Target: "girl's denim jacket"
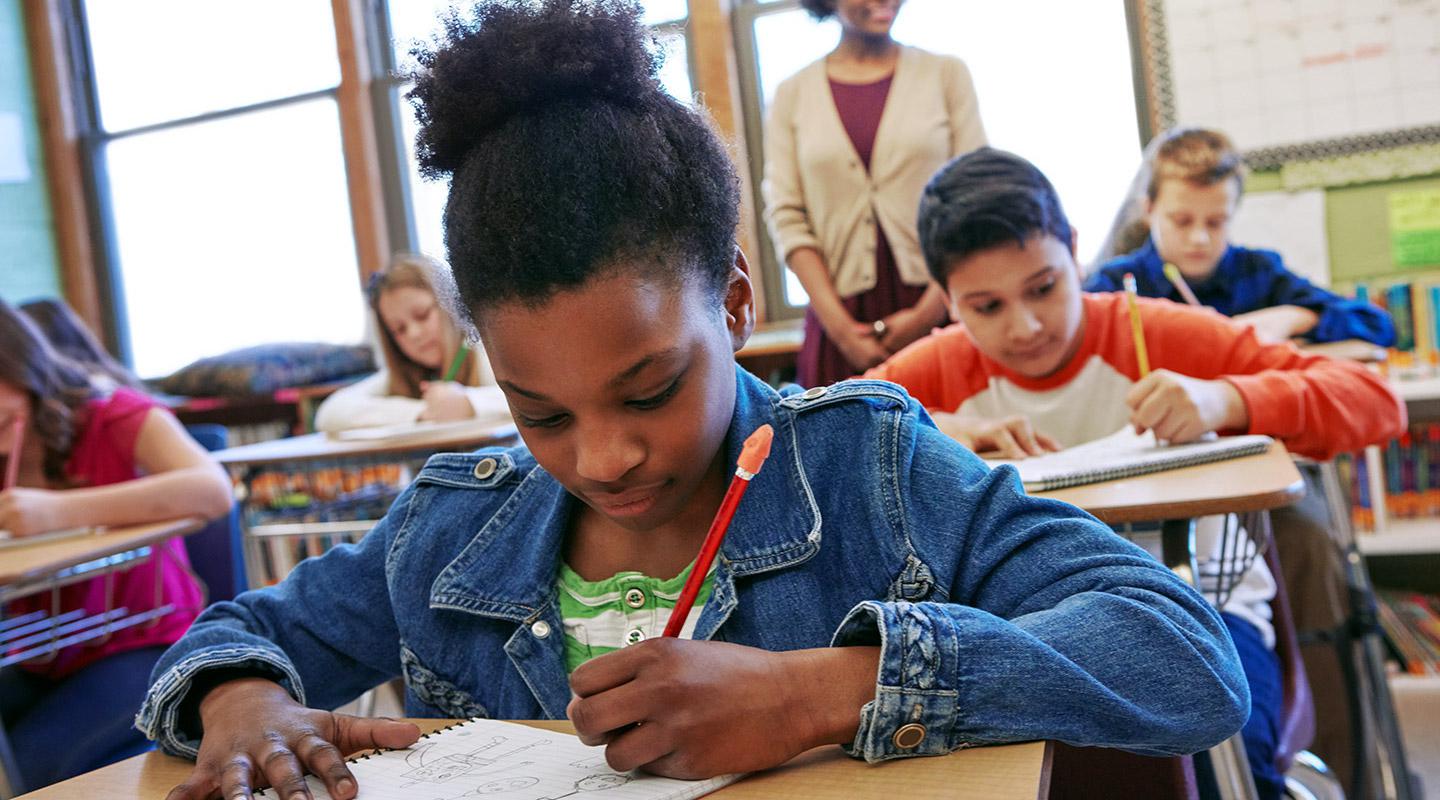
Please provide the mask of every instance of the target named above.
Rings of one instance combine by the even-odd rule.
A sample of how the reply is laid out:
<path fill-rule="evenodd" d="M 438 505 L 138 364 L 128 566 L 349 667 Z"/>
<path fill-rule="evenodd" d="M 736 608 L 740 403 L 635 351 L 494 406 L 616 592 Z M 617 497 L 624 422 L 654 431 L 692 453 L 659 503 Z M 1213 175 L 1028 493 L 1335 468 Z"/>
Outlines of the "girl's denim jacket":
<path fill-rule="evenodd" d="M 764 422 L 776 429 L 772 453 L 742 501 L 717 561 L 712 594 L 693 635 L 773 650 L 875 644 L 882 650 L 874 700 L 866 705 L 850 753 L 868 760 L 941 753 L 972 745 L 1044 738 L 1162 755 L 1200 751 L 1236 733 L 1249 714 L 1248 688 L 1226 628 L 1203 598 L 1152 558 L 1082 511 L 1061 502 L 1027 497 L 1011 467 L 991 469 L 935 428 L 922 408 L 892 383 L 850 380 L 827 388 L 779 393 L 737 368 L 737 400 L 726 443 L 729 464 L 746 436 Z M 308 706 L 332 708 L 393 677 L 404 677 L 406 714 L 413 717 L 563 718 L 570 698 L 556 597 L 557 573 L 568 518 L 578 502 L 521 447 L 434 456 L 365 539 L 302 562 L 284 582 L 210 607 L 158 663 L 136 725 L 170 753 L 195 757 L 201 733 L 190 690 L 206 670 L 268 675 Z M 924 737 L 908 748 L 915 731 L 894 735 L 909 724 L 923 725 Z"/>

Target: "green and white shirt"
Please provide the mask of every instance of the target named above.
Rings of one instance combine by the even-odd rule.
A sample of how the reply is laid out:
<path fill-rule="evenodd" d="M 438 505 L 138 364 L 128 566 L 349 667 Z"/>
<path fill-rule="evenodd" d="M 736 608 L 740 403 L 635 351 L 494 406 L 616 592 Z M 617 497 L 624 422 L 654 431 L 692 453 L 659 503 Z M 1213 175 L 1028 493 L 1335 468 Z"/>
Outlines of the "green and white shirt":
<path fill-rule="evenodd" d="M 694 561 L 678 575 L 669 579 L 658 579 L 633 571 L 619 573 L 602 581 L 588 582 L 562 562 L 559 577 L 559 612 L 562 619 L 567 672 L 571 672 L 582 663 L 600 655 L 652 638 L 661 636 L 693 567 Z M 714 567 L 703 583 L 680 635 L 685 638 L 690 637 L 712 590 Z"/>

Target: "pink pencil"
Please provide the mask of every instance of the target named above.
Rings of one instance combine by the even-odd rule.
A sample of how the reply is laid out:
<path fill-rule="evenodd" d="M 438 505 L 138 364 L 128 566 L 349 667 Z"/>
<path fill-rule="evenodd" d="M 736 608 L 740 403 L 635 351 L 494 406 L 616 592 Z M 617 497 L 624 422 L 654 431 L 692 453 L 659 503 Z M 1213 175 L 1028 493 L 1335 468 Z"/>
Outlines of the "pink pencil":
<path fill-rule="evenodd" d="M 24 416 L 17 414 L 13 419 L 11 425 L 11 447 L 6 460 L 3 489 L 8 490 L 16 485 L 23 441 L 26 420 Z"/>

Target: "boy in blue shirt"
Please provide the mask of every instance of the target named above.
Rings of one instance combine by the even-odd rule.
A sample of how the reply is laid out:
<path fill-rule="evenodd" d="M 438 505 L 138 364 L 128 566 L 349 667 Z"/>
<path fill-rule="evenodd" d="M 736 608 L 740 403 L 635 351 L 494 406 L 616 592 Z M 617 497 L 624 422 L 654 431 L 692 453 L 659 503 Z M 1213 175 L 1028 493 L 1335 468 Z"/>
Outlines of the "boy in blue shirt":
<path fill-rule="evenodd" d="M 1287 270 L 1278 252 L 1243 247 L 1229 243 L 1229 228 L 1244 188 L 1241 156 L 1224 134 L 1207 129 L 1180 129 L 1169 134 L 1156 149 L 1150 163 L 1144 210 L 1151 236 L 1140 249 L 1107 262 L 1085 280 L 1085 292 L 1121 292 L 1123 275 L 1133 272 L 1139 295 L 1185 302 L 1184 296 L 1163 272 L 1165 263 L 1175 264 L 1201 304 L 1253 326 L 1261 341 L 1281 341 L 1299 336 L 1317 343 L 1359 338 L 1385 347 L 1395 343 L 1395 330 L 1388 313 L 1370 303 L 1341 297 Z"/>

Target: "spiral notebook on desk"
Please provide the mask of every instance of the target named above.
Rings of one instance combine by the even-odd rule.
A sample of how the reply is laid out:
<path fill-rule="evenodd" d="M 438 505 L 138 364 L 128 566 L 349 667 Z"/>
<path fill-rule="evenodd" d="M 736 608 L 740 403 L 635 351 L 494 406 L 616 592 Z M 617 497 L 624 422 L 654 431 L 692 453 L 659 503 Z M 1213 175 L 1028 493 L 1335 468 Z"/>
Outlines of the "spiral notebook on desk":
<path fill-rule="evenodd" d="M 1171 445 L 1158 443 L 1152 431 L 1137 435 L 1129 425 L 1109 436 L 1057 452 L 1021 460 L 988 460 L 992 467 L 1008 464 L 1016 468 L 1027 491 L 1040 492 L 1146 474 L 1263 453 L 1272 445 L 1271 437 L 1260 435 L 1216 437 L 1191 443 Z"/>
<path fill-rule="evenodd" d="M 741 775 L 729 775 L 698 781 L 683 781 L 634 772 L 621 774 L 607 767 L 603 748 L 584 745 L 576 736 L 503 721 L 471 719 L 424 736 L 407 750 L 385 750 L 351 759 L 348 766 L 359 784 L 358 800 L 448 800 L 481 796 L 498 800 L 553 800 L 570 797 L 587 797 L 598 791 L 602 800 L 687 800 L 704 796 L 739 779 Z M 327 800 L 331 797 L 315 776 L 305 778 L 315 800 Z M 256 797 L 277 798 L 275 791 L 256 792 Z"/>

